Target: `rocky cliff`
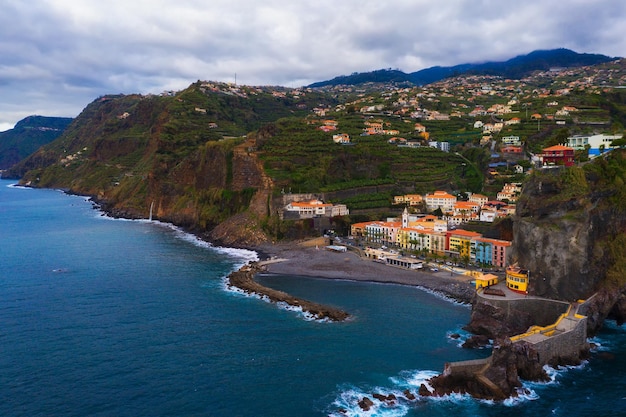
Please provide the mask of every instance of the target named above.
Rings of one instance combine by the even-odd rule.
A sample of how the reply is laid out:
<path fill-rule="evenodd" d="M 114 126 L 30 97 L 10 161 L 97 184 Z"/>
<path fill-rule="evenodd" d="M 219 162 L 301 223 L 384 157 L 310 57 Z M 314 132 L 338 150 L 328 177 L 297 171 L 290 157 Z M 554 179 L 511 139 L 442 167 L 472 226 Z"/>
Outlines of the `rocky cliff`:
<path fill-rule="evenodd" d="M 276 98 L 274 89 L 248 88 L 199 82 L 174 95 L 154 96 L 128 95 L 103 96 L 89 104 L 58 139 L 34 153 L 4 173 L 5 177 L 22 178 L 22 183 L 37 187 L 61 188 L 73 193 L 92 196 L 107 212 L 119 217 L 146 218 L 152 213 L 153 218 L 176 224 L 216 242 L 233 246 L 252 246 L 268 240 L 263 227 L 272 212 L 272 180 L 266 175 L 256 152 L 258 129 L 266 123 L 281 117 L 308 113 L 307 99 L 316 104 L 322 99 L 317 95 Z"/>
<path fill-rule="evenodd" d="M 557 300 L 570 301 L 586 299 L 595 294 L 586 311 L 589 335 L 596 333 L 606 318 L 612 318 L 621 323 L 626 319 L 626 253 L 624 249 L 626 241 L 626 151 L 618 149 L 583 166 L 554 168 L 534 172 L 524 184 L 513 225 L 514 243 L 510 262 L 517 262 L 530 272 L 530 294 Z M 518 333 L 534 323 L 527 311 L 504 311 L 497 306 L 478 302 L 474 307 L 468 329 L 493 339 Z"/>

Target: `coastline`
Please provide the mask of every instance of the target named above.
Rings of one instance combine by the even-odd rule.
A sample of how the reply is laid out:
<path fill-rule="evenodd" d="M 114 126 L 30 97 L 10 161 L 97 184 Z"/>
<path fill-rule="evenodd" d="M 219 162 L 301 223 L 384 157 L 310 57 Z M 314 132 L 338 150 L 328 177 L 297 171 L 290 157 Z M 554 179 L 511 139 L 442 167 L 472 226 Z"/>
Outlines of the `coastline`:
<path fill-rule="evenodd" d="M 362 258 L 355 252 L 337 252 L 326 250 L 321 246 L 292 243 L 281 243 L 260 245 L 252 249 L 258 253 L 261 260 L 262 268 L 258 273 L 273 275 L 286 275 L 296 277 L 309 277 L 407 285 L 419 287 L 435 292 L 464 304 L 472 303 L 475 293 L 475 288 L 470 282 L 470 277 L 456 274 L 452 275 L 447 271 L 432 272 L 428 271 L 411 270 L 390 266 Z"/>
<path fill-rule="evenodd" d="M 227 276 L 228 284 L 247 292 L 266 297 L 272 302 L 283 302 L 303 310 L 319 320 L 344 321 L 350 317 L 349 313 L 333 307 L 323 305 L 292 296 L 286 293 L 263 286 L 254 279 L 259 274 L 336 279 L 416 286 L 464 304 L 470 304 L 475 296 L 475 289 L 466 276 L 453 275 L 443 271 L 437 272 L 410 270 L 390 266 L 362 258 L 352 251 L 341 253 L 324 249 L 326 242 L 324 238 L 301 242 L 275 243 L 265 243 L 249 247 L 232 247 L 232 249 L 243 249 L 252 251 L 257 253 L 259 261 L 248 262 Z M 112 210 L 106 202 L 91 195 L 83 195 L 67 189 L 59 189 L 66 194 L 82 196 L 93 204 L 93 208 L 114 219 L 148 220 L 125 211 Z M 172 223 L 176 227 L 217 248 L 222 247 L 227 248 L 207 239 L 206 235 L 185 227 L 178 226 Z"/>

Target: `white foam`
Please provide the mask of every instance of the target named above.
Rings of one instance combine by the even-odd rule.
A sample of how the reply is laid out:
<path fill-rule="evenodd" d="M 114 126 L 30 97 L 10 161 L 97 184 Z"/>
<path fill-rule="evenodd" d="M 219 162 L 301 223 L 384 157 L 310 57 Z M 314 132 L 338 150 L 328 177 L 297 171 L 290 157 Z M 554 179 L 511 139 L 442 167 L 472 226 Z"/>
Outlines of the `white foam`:
<path fill-rule="evenodd" d="M 503 405 L 510 407 L 518 406 L 526 402 L 536 400 L 540 398 L 538 394 L 532 389 L 524 385 L 516 390 L 517 396 L 508 398 L 503 401 Z"/>
<path fill-rule="evenodd" d="M 175 237 L 199 247 L 215 251 L 232 259 L 235 263 L 232 269 L 234 271 L 251 262 L 259 260 L 258 253 L 253 250 L 215 246 L 211 243 L 201 239 L 197 236 L 191 233 L 185 231 L 180 227 L 170 223 L 157 220 L 141 219 L 132 219 L 113 217 L 100 210 L 97 210 L 98 218 L 116 221 L 124 221 L 151 224 L 161 227 L 168 228 L 174 232 Z"/>
<path fill-rule="evenodd" d="M 384 417 L 396 417 L 405 416 L 408 412 L 409 406 L 404 400 L 403 394 L 388 391 L 384 388 L 377 387 L 366 392 L 356 387 L 349 387 L 341 392 L 331 405 L 343 411 L 336 411 L 329 413 L 329 416 L 338 417 L 342 416 L 355 417 L 359 416 Z M 386 396 L 393 393 L 397 399 L 391 403 L 379 400 L 372 396 L 373 392 L 379 394 Z M 359 402 L 366 397 L 369 398 L 373 404 L 368 411 L 364 411 L 359 405 Z"/>
<path fill-rule="evenodd" d="M 430 289 L 426 287 L 420 286 L 418 284 L 417 288 L 438 298 L 451 303 L 458 306 L 462 306 L 467 308 L 471 308 L 471 304 L 469 303 L 462 302 L 454 298 L 447 294 L 440 291 Z"/>

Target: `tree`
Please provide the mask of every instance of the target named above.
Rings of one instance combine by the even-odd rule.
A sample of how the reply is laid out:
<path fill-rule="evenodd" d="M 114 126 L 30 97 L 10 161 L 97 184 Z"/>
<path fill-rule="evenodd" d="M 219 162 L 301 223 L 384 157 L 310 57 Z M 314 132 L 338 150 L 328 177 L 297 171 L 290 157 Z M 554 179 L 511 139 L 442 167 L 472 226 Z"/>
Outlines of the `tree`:
<path fill-rule="evenodd" d="M 626 146 L 626 138 L 622 138 L 611 141 L 611 145 L 613 147 L 622 147 Z"/>
<path fill-rule="evenodd" d="M 479 250 L 477 250 L 477 256 L 480 260 L 481 265 L 487 265 L 491 264 L 490 260 L 489 263 L 486 258 L 486 248 L 490 245 L 486 242 L 478 242 L 477 246 L 478 246 Z"/>

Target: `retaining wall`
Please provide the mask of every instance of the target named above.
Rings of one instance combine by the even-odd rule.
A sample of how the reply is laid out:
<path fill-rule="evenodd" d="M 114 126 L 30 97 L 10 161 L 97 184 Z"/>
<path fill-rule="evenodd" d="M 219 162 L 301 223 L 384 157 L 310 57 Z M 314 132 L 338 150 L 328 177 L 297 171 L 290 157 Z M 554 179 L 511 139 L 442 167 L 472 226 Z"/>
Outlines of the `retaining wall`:
<path fill-rule="evenodd" d="M 566 318 L 563 327 L 572 329 L 561 334 L 556 334 L 543 340 L 532 344 L 539 353 L 539 362 L 543 365 L 550 363 L 559 358 L 579 358 L 582 351 L 588 348 L 586 325 L 587 318 L 578 319 L 573 321 Z M 560 324 L 558 328 L 562 328 Z"/>
<path fill-rule="evenodd" d="M 516 311 L 522 311 L 530 315 L 534 324 L 540 326 L 546 326 L 555 323 L 559 316 L 567 311 L 569 303 L 561 301 L 529 297 L 516 299 L 496 299 L 483 297 L 480 293 L 477 293 L 478 301 L 487 304 L 500 308 L 506 315 L 505 321 L 516 315 Z"/>

